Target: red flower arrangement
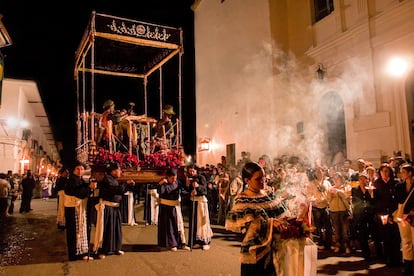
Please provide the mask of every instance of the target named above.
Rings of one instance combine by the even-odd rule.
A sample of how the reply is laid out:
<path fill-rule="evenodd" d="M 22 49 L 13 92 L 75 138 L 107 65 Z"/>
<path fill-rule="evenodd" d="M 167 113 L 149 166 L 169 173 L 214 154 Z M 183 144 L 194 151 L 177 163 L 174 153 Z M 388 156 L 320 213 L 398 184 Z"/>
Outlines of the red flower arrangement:
<path fill-rule="evenodd" d="M 287 228 L 283 231 L 281 233 L 281 239 L 293 239 L 308 238 L 312 238 L 312 234 L 315 230 L 313 226 L 309 225 L 305 220 L 299 220 L 295 218 L 291 218 L 286 221 L 287 223 Z"/>
<path fill-rule="evenodd" d="M 121 168 L 123 169 L 137 167 L 138 163 L 138 159 L 136 155 L 131 155 L 127 153 L 118 152 L 114 152 L 112 153 L 108 150 L 98 146 L 97 150 L 97 154 L 92 157 L 92 163 L 97 166 L 104 166 L 110 162 L 114 162 L 115 161 L 119 163 Z"/>
<path fill-rule="evenodd" d="M 133 168 L 138 168 L 136 167 L 151 169 L 155 169 L 176 168 L 182 165 L 184 160 L 179 150 L 174 149 L 166 152 L 162 152 L 152 153 L 144 156 L 144 160 L 138 160 L 137 156 L 133 154 L 131 156 L 129 153 L 115 152 L 112 153 L 108 150 L 98 146 L 96 153 L 92 156 L 90 160 L 94 166 L 104 166 L 110 162 L 115 161 L 119 163 L 122 169 Z"/>
<path fill-rule="evenodd" d="M 176 168 L 182 165 L 184 160 L 179 150 L 173 149 L 172 150 L 165 152 L 158 152 L 145 155 L 144 159 L 139 162 L 139 166 L 142 168 L 152 168 L 156 169 L 161 168 Z"/>

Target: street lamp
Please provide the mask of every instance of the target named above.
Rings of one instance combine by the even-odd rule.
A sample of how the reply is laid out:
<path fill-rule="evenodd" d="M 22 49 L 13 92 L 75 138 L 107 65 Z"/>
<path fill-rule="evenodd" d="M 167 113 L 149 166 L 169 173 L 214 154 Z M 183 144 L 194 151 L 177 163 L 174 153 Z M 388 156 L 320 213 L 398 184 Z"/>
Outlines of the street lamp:
<path fill-rule="evenodd" d="M 407 97 L 406 86 L 408 73 L 412 65 L 410 58 L 404 57 L 392 57 L 389 61 L 386 67 L 386 70 L 388 74 L 395 78 L 393 81 L 394 94 L 392 98 L 395 112 L 395 125 L 397 141 L 397 150 L 402 150 L 407 153 L 408 151 L 412 157 L 414 152 L 413 147 L 414 142 L 413 133 L 410 133 L 411 127 L 411 122 L 414 118 L 412 114 L 411 104 L 410 101 L 411 97 Z"/>
<path fill-rule="evenodd" d="M 316 71 L 315 70 L 316 78 L 318 81 L 323 81 L 325 79 L 327 70 L 322 63 L 320 63 L 319 62 L 318 67 Z"/>
<path fill-rule="evenodd" d="M 30 154 L 26 149 L 26 147 L 30 147 L 25 139 L 24 141 L 23 134 L 29 125 L 29 123 L 25 120 L 20 120 L 13 117 L 10 117 L 6 119 L 0 119 L 0 125 L 3 132 L 0 136 L 0 142 L 3 146 L 3 157 L 2 162 L 4 166 L 8 166 L 13 162 L 13 170 L 18 170 L 22 175 L 25 168 L 29 166 L 30 158 Z"/>
<path fill-rule="evenodd" d="M 10 36 L 7 31 L 2 21 L 3 14 L 0 14 L 0 48 L 12 45 L 12 41 Z"/>
<path fill-rule="evenodd" d="M 409 62 L 406 60 L 399 57 L 393 57 L 389 62 L 388 67 L 387 69 L 390 74 L 396 77 L 400 77 L 404 75 L 408 71 L 409 67 Z"/>
<path fill-rule="evenodd" d="M 0 119 L 0 124 L 6 136 L 9 136 L 9 134 L 6 128 L 7 126 L 7 128 L 16 129 L 14 128 L 24 129 L 28 127 L 29 125 L 29 123 L 25 120 L 19 120 L 13 117 L 9 117 L 8 119 Z"/>

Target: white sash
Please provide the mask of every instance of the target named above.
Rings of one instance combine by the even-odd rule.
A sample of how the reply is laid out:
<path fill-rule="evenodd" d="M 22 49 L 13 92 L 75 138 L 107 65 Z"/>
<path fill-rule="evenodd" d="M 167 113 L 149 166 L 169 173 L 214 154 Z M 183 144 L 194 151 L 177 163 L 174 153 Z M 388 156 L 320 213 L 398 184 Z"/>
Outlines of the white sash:
<path fill-rule="evenodd" d="M 99 203 L 95 205 L 96 211 L 97 209 L 97 218 L 95 231 L 94 244 L 93 251 L 96 252 L 102 245 L 103 239 L 103 235 L 104 215 L 104 210 L 106 205 L 113 207 L 119 207 L 119 203 L 116 203 L 107 201 L 100 199 Z"/>

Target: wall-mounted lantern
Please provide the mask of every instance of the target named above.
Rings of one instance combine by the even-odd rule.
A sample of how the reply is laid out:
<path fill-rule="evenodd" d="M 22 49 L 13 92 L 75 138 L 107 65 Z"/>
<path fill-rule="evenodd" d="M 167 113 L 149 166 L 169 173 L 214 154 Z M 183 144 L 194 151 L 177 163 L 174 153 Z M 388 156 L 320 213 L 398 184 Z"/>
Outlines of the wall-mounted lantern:
<path fill-rule="evenodd" d="M 325 79 L 327 70 L 326 69 L 322 63 L 319 63 L 318 66 L 317 70 L 315 71 L 316 75 L 316 79 L 320 81 L 323 81 Z"/>
<path fill-rule="evenodd" d="M 208 138 L 204 137 L 205 138 L 201 138 L 199 142 L 199 151 L 209 151 L 210 149 L 210 140 L 212 139 Z"/>
<path fill-rule="evenodd" d="M 12 45 L 12 41 L 11 38 L 8 33 L 4 25 L 1 20 L 3 16 L 4 15 L 0 14 L 0 48 L 7 46 L 8 46 Z"/>

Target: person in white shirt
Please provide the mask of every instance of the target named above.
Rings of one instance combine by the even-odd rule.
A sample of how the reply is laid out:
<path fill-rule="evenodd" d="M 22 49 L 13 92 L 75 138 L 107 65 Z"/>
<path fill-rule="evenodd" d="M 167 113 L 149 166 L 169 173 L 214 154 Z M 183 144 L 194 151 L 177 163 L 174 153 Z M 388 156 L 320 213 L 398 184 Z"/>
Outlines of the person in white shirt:
<path fill-rule="evenodd" d="M 331 186 L 330 182 L 326 179 L 326 171 L 321 167 L 317 167 L 316 169 L 308 171 L 309 184 L 307 188 L 307 196 L 312 205 L 312 214 L 313 218 L 312 220 L 315 227 L 315 232 L 316 240 L 319 249 L 330 250 L 331 246 L 332 238 L 332 227 L 329 212 L 329 204 L 327 196 L 328 191 Z"/>

